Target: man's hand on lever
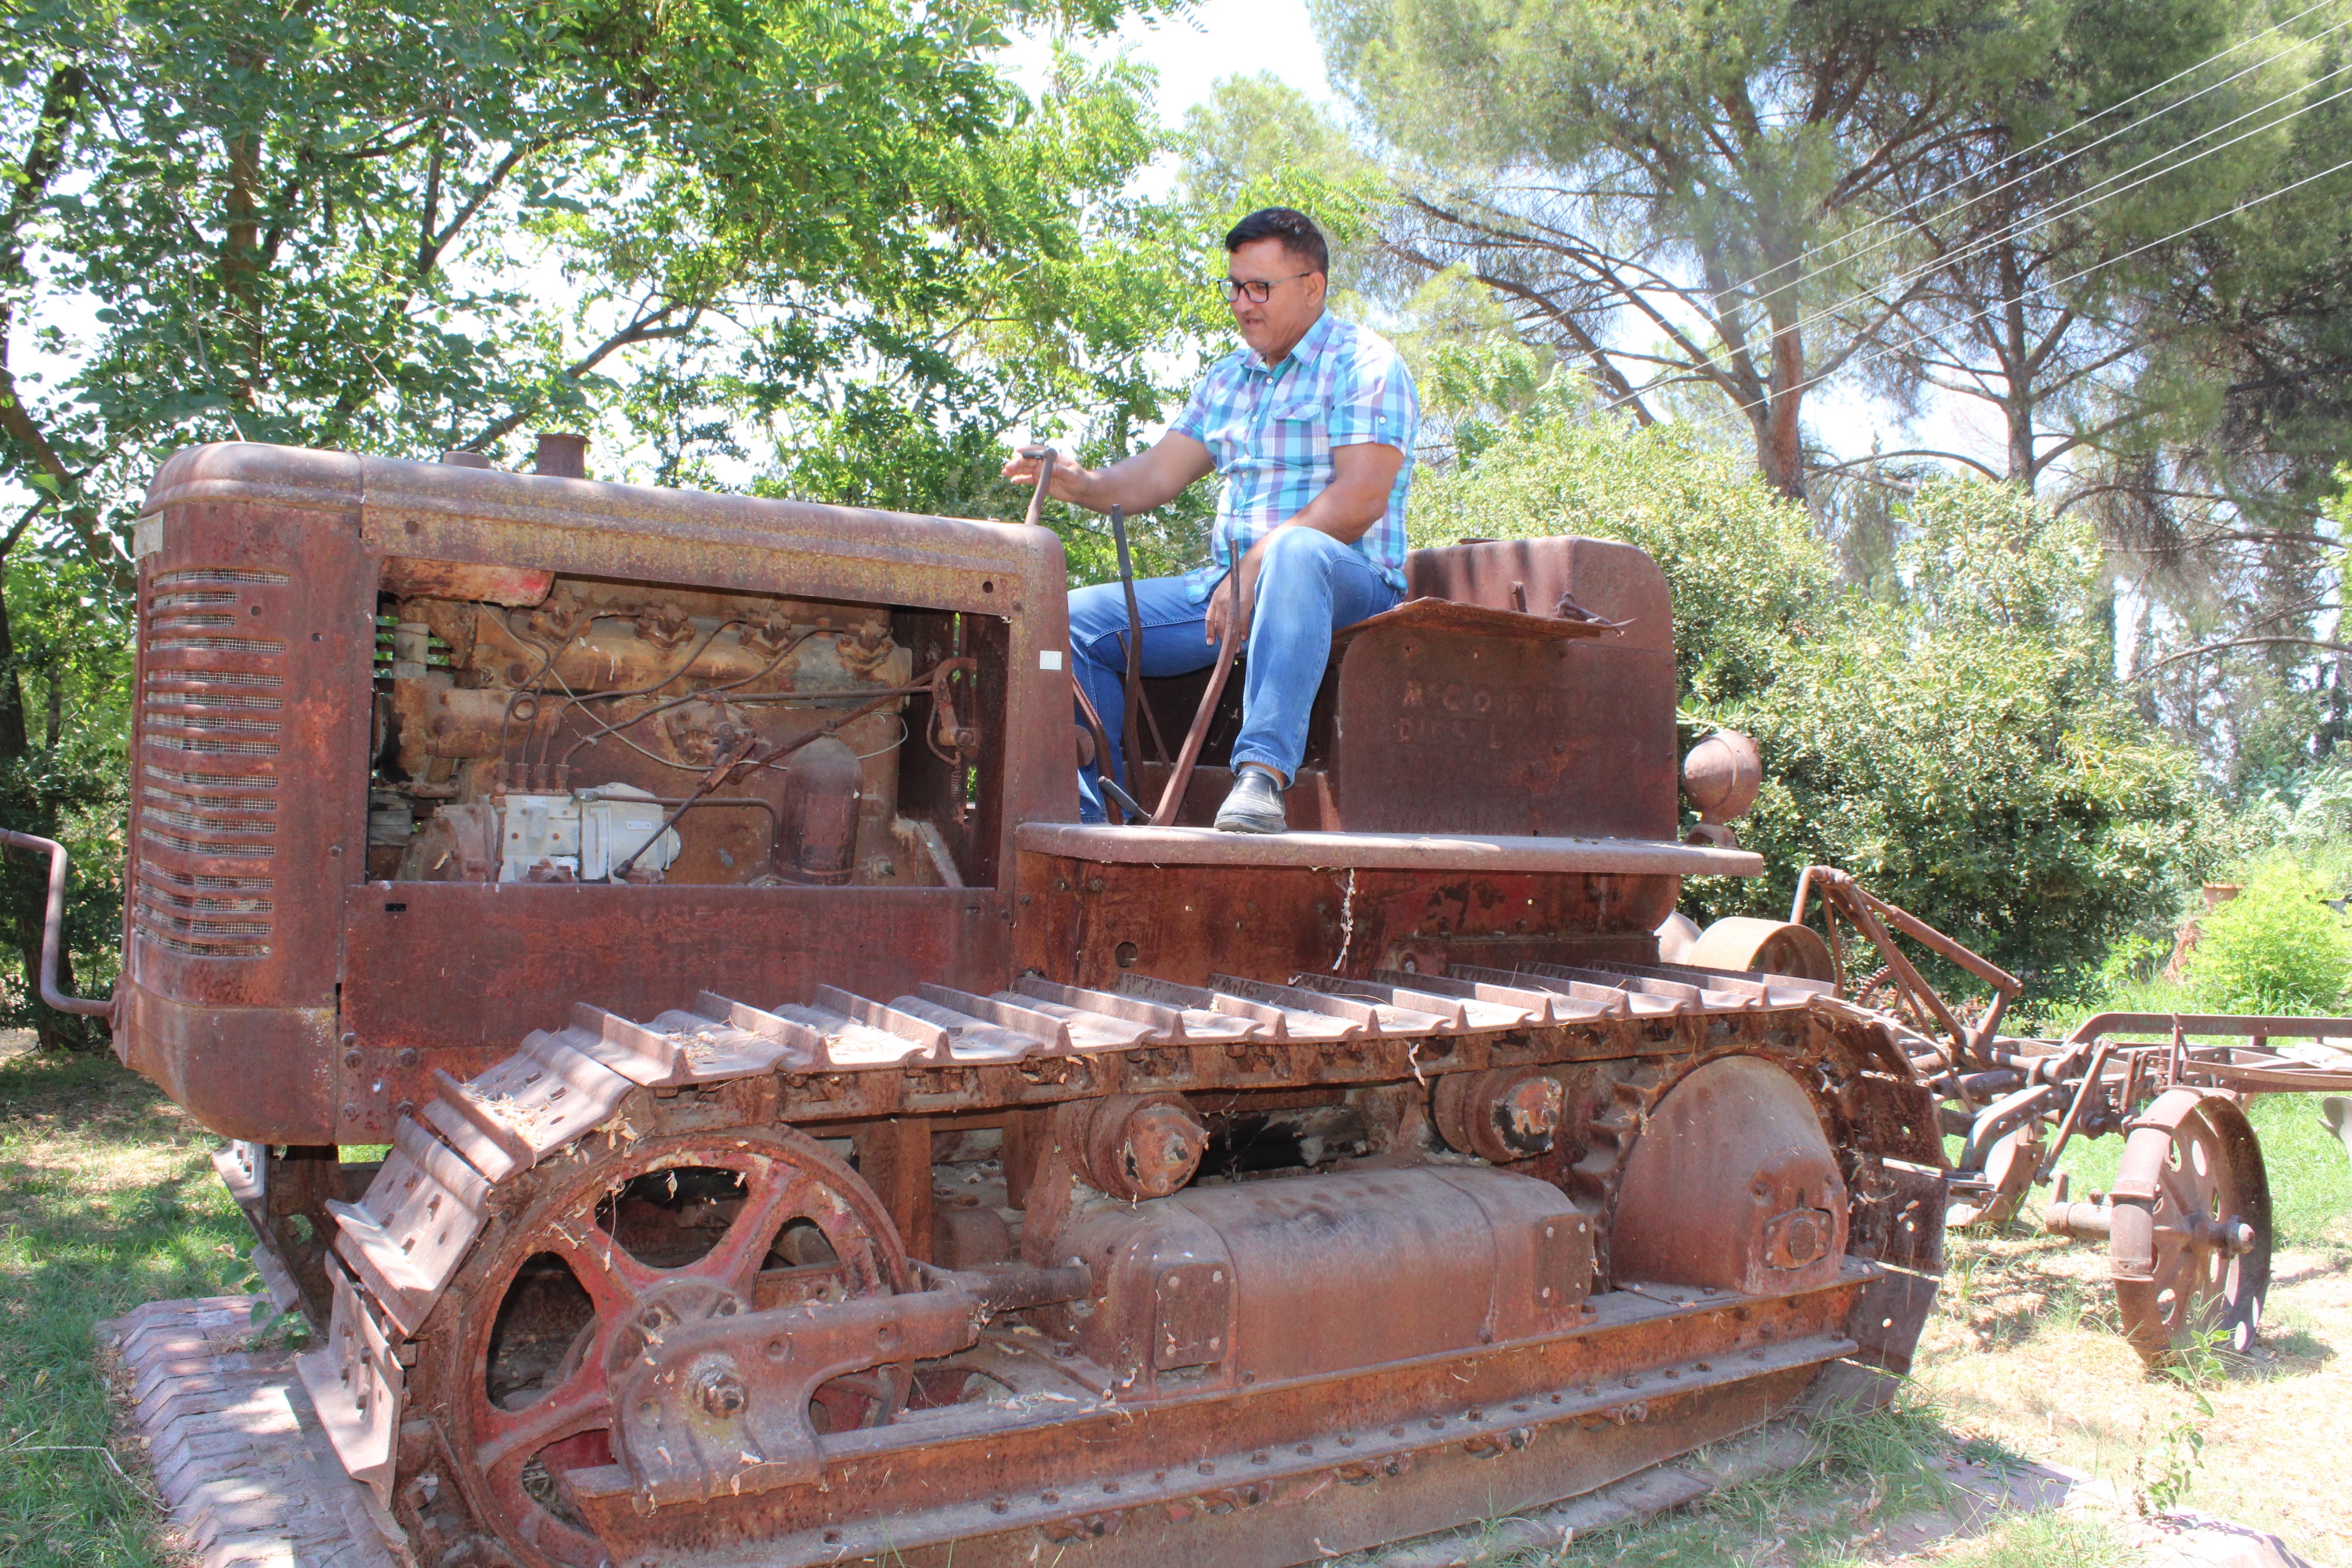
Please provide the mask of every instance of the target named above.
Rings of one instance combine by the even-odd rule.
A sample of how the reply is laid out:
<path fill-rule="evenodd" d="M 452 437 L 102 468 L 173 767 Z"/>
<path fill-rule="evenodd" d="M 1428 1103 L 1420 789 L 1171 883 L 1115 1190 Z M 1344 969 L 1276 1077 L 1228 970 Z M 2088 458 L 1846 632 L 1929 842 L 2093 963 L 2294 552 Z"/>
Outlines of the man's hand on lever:
<path fill-rule="evenodd" d="M 1208 448 L 1192 437 L 1171 434 L 1148 449 L 1101 468 L 1088 469 L 1057 455 L 1047 487 L 1053 499 L 1104 514 L 1116 504 L 1130 515 L 1155 510 L 1214 468 Z M 1026 455 L 1033 447 L 1018 452 L 1003 465 L 1002 476 L 1018 484 L 1034 485 L 1040 459 Z"/>

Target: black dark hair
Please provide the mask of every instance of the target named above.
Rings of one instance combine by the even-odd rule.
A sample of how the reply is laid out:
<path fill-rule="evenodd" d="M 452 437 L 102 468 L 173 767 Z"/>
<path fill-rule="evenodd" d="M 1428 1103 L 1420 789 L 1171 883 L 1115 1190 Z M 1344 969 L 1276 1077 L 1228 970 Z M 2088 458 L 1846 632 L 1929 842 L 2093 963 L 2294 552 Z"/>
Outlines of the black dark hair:
<path fill-rule="evenodd" d="M 1288 207 L 1276 206 L 1255 211 L 1237 223 L 1224 237 L 1224 247 L 1229 253 L 1249 243 L 1270 238 L 1280 241 L 1286 249 L 1318 272 L 1328 274 L 1328 248 L 1324 236 L 1314 221 L 1304 213 Z"/>

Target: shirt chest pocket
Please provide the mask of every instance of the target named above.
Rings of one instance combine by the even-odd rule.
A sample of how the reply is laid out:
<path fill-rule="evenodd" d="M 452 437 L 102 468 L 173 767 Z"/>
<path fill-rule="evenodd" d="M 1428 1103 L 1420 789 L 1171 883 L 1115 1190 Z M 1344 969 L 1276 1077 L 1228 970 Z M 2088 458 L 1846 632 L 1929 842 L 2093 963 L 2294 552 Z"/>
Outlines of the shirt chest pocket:
<path fill-rule="evenodd" d="M 1308 402 L 1278 406 L 1270 412 L 1264 428 L 1265 456 L 1276 465 L 1286 468 L 1328 468 L 1331 448 L 1328 409 L 1322 404 Z"/>

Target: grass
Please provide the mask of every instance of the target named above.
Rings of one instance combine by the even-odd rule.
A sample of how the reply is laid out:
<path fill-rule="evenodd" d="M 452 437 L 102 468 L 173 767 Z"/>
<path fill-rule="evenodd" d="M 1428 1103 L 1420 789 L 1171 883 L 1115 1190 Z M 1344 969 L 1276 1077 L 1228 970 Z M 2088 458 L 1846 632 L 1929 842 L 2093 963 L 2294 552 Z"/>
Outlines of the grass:
<path fill-rule="evenodd" d="M 0 1563 L 17 1568 L 92 1564 L 160 1564 L 171 1561 L 154 1538 L 158 1511 L 145 1492 L 140 1457 L 125 1444 L 115 1448 L 128 1479 L 108 1463 L 112 1412 L 94 1352 L 92 1324 L 149 1300 L 241 1290 L 253 1278 L 244 1257 L 250 1237 L 206 1158 L 217 1141 L 110 1059 L 26 1057 L 0 1060 Z"/>
<path fill-rule="evenodd" d="M 2023 1514 L 1978 1540 L 1935 1559 L 1943 1568 L 2110 1568 L 2135 1561 L 2137 1555 L 2113 1526 L 2095 1517 L 2052 1513 Z"/>
<path fill-rule="evenodd" d="M 2103 1247 L 2032 1234 L 2021 1225 L 2001 1235 L 1953 1237 L 1945 1288 L 1923 1339 L 1916 1377 L 1958 1427 L 2101 1479 L 2125 1500 L 2179 1491 L 2179 1500 L 2281 1535 L 2315 1563 L 2352 1563 L 2352 1521 L 2341 1510 L 2341 1454 L 2319 1435 L 2335 1431 L 2352 1392 L 2352 1370 L 2337 1348 L 2352 1344 L 2352 1255 L 2309 1249 L 2282 1255 L 2263 1334 L 2252 1354 L 2205 1357 L 2192 1380 L 2148 1374 L 2118 1332 Z"/>
<path fill-rule="evenodd" d="M 1758 1561 L 1763 1543 L 1769 1543 L 1771 1563 L 1790 1568 L 1833 1568 L 1852 1562 L 1880 1533 L 1879 1518 L 1938 1509 L 1952 1494 L 1937 1463 L 1959 1446 L 1934 1407 L 1922 1399 L 1907 1398 L 1880 1412 L 1819 1418 L 1810 1429 L 1815 1450 L 1806 1461 L 1790 1469 L 1725 1489 L 1652 1522 L 1596 1532 L 1573 1542 L 1562 1552 L 1522 1554 L 1517 1563 L 1571 1568 L 1685 1568 Z"/>

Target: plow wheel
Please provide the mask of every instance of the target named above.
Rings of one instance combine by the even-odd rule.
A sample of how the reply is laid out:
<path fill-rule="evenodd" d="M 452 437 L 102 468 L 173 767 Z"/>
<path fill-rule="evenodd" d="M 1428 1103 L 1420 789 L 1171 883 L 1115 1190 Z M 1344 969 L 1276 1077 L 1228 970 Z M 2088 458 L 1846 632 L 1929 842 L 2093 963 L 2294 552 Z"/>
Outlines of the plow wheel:
<path fill-rule="evenodd" d="M 603 1147 L 598 1137 L 501 1185 L 522 1188 L 452 1285 L 454 1321 L 429 1328 L 422 1358 L 457 1480 L 478 1521 L 529 1568 L 595 1568 L 607 1555 L 569 1505 L 559 1481 L 563 1471 L 612 1462 L 607 1370 L 618 1353 L 670 1323 L 755 1310 L 894 1293 L 908 1288 L 907 1257 L 883 1206 L 858 1175 L 807 1139 L 778 1128 L 659 1136 Z M 907 1381 L 900 1369 L 885 1368 L 824 1385 L 811 1407 L 819 1432 L 886 1423 L 905 1403 Z"/>
<path fill-rule="evenodd" d="M 2256 1138 L 2238 1106 L 2228 1098 L 2188 1089 L 2168 1090 L 2133 1124 L 2115 1184 L 2110 1237 L 2111 1266 L 2126 1334 L 2151 1367 L 2218 1334 L 2238 1352 L 2251 1346 L 2269 1280 L 2272 1217 L 2266 1178 Z"/>

